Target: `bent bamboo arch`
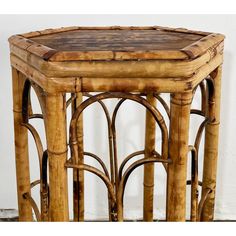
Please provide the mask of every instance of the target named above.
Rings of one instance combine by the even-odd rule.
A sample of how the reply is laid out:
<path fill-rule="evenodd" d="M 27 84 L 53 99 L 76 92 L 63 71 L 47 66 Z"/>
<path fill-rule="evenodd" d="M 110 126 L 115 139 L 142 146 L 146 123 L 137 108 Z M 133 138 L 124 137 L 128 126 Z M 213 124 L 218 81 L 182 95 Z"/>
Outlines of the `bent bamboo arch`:
<path fill-rule="evenodd" d="M 69 168 L 77 168 L 77 169 L 89 171 L 101 178 L 107 186 L 109 186 L 108 192 L 110 196 L 113 201 L 112 204 L 114 208 L 120 212 L 123 205 L 123 194 L 125 187 L 126 182 L 129 176 L 138 166 L 143 165 L 147 163 L 157 162 L 161 162 L 164 164 L 170 163 L 170 160 L 168 158 L 168 131 L 163 117 L 159 111 L 154 107 L 145 99 L 142 97 L 142 94 L 135 94 L 129 93 L 115 92 L 111 93 L 105 92 L 93 96 L 86 93 L 82 95 L 89 97 L 83 102 L 78 106 L 73 115 L 70 124 L 70 139 L 69 143 L 71 150 L 71 160 L 65 165 Z M 157 152 L 153 153 L 153 157 L 141 159 L 131 164 L 125 172 L 123 177 L 122 172 L 124 167 L 129 160 L 133 157 L 138 155 L 143 154 L 143 151 L 136 152 L 132 154 L 125 158 L 121 164 L 120 168 L 118 168 L 117 154 L 116 139 L 116 129 L 115 122 L 118 111 L 121 106 L 126 100 L 130 100 L 136 102 L 146 108 L 152 114 L 160 128 L 162 136 L 162 146 L 161 151 L 162 155 L 156 154 Z M 73 163 L 73 159 L 79 160 L 77 137 L 77 122 L 81 114 L 87 107 L 91 105 L 96 102 L 100 103 L 105 113 L 108 125 L 108 131 L 109 139 L 112 138 L 113 153 L 110 156 L 111 161 L 114 162 L 114 172 L 111 177 L 110 181 L 112 185 L 107 183 L 107 178 L 101 174 L 99 170 L 95 168 L 92 169 L 88 168 L 84 169 L 85 165 L 83 164 Z M 117 104 L 114 110 L 111 118 L 105 105 L 102 101 L 110 98 L 119 98 L 121 99 Z M 122 196 L 122 200 L 118 200 L 119 195 Z M 113 191 L 117 197 L 114 200 Z M 123 193 L 120 195 L 120 191 Z M 125 175 L 125 179 L 123 178 Z M 120 215 L 119 218 L 120 221 Z"/>
<path fill-rule="evenodd" d="M 152 115 L 153 115 L 161 130 L 162 134 L 162 156 L 167 159 L 168 155 L 168 132 L 164 119 L 160 113 L 156 108 L 151 106 L 145 99 L 137 95 L 128 93 L 116 92 L 111 93 L 107 92 L 109 93 L 102 93 L 89 98 L 80 105 L 75 112 L 72 117 L 70 125 L 70 145 L 72 149 L 76 153 L 75 149 L 73 148 L 77 146 L 77 135 L 76 128 L 77 130 L 76 124 L 78 120 L 80 115 L 86 107 L 87 107 L 97 101 L 106 99 L 111 98 L 117 98 L 128 99 L 136 102 L 142 105 L 147 109 L 149 110 Z"/>
<path fill-rule="evenodd" d="M 34 126 L 29 123 L 29 119 L 34 119 L 36 118 L 43 119 L 43 114 L 34 114 L 31 109 L 31 98 L 30 94 L 31 90 L 31 87 L 33 87 L 41 107 L 42 113 L 43 113 L 43 106 L 42 101 L 40 98 L 39 92 L 32 85 L 29 79 L 25 80 L 22 96 L 22 123 L 21 125 L 25 127 L 31 133 L 35 143 L 38 155 L 39 166 L 40 174 L 40 179 L 35 181 L 31 183 L 31 188 L 39 184 L 40 185 L 41 203 L 41 213 L 39 210 L 37 205 L 28 192 L 24 194 L 25 198 L 29 201 L 36 215 L 38 221 L 48 221 L 48 209 L 49 201 L 48 196 L 49 192 L 47 171 L 48 159 L 47 150 L 44 151 L 40 136 Z"/>

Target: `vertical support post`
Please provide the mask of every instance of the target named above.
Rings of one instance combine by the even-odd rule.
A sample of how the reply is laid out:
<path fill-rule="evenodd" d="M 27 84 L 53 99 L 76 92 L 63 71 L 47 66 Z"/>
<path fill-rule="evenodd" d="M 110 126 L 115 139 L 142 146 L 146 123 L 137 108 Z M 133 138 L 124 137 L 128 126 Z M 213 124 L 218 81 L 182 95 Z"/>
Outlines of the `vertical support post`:
<path fill-rule="evenodd" d="M 67 159 L 67 150 L 66 127 L 66 103 L 65 94 L 58 93 L 60 94 L 46 94 L 45 109 L 46 117 L 45 121 L 46 129 L 46 133 L 48 153 L 49 165 L 49 184 L 50 188 L 49 199 L 49 221 L 69 221 L 68 200 L 67 177 L 67 170 L 64 165 Z"/>
<path fill-rule="evenodd" d="M 196 222 L 197 221 L 198 213 L 198 155 L 197 151 L 194 147 L 190 147 L 192 148 L 191 151 L 192 154 L 191 159 L 191 212 L 190 219 L 192 222 Z"/>
<path fill-rule="evenodd" d="M 186 189 L 187 167 L 188 142 L 189 134 L 190 109 L 192 98 L 192 92 L 187 93 L 175 94 L 171 94 L 170 117 L 170 126 L 169 149 L 169 157 L 172 161 L 172 163 L 168 165 L 167 178 L 167 221 L 185 221 L 186 211 Z"/>
<path fill-rule="evenodd" d="M 218 147 L 219 126 L 220 122 L 220 106 L 221 82 L 222 66 L 219 66 L 216 70 L 211 73 L 211 77 L 213 80 L 214 88 L 209 89 L 208 96 L 208 105 L 207 116 L 209 117 L 209 121 L 206 126 L 205 131 L 205 140 L 204 157 L 203 174 L 202 193 L 203 197 L 209 189 L 212 189 L 204 204 L 201 216 L 201 221 L 212 221 L 214 217 L 214 206 L 215 198 L 216 178 L 217 167 Z"/>
<path fill-rule="evenodd" d="M 19 217 L 19 221 L 33 221 L 32 214 L 32 209 L 30 204 L 27 200 L 23 198 L 23 193 L 31 193 L 30 186 L 30 173 L 29 169 L 28 146 L 28 130 L 20 124 L 23 122 L 22 117 L 22 103 L 23 89 L 25 81 L 25 76 L 14 68 L 12 68 L 13 100 L 14 124 L 15 148 L 16 172 L 17 182 L 18 204 Z"/>
<path fill-rule="evenodd" d="M 144 180 L 143 184 L 144 188 L 143 211 L 143 220 L 146 221 L 153 221 L 153 205 L 154 183 L 154 163 L 144 164 Z M 156 123 L 155 119 L 149 111 L 147 109 L 146 114 L 146 120 L 145 141 L 145 158 L 153 157 L 153 153 L 155 149 L 155 137 Z M 152 93 L 148 93 L 147 96 L 147 100 L 151 105 L 155 107 L 156 105 L 156 99 L 153 95 Z"/>
<path fill-rule="evenodd" d="M 73 172 L 73 205 L 74 217 L 74 221 L 84 221 L 84 171 L 82 170 L 74 169 Z M 77 128 L 78 146 L 79 150 L 78 151 L 80 159 L 79 160 L 75 160 L 76 164 L 85 162 L 84 161 L 83 150 L 83 118 L 82 114 L 81 114 L 77 123 Z M 77 107 L 81 104 L 83 100 L 83 96 L 81 92 L 76 94 L 76 98 L 72 101 L 72 116 L 75 111 Z"/>

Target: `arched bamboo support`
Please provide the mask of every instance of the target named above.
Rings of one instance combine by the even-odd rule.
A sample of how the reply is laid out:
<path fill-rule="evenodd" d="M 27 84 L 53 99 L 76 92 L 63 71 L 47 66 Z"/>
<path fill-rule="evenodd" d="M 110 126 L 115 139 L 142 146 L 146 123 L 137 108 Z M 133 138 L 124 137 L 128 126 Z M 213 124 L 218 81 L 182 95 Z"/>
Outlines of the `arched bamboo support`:
<path fill-rule="evenodd" d="M 114 189 L 108 177 L 98 169 L 94 167 L 90 166 L 86 164 L 73 164 L 72 159 L 70 159 L 70 160 L 66 162 L 65 167 L 68 168 L 73 168 L 83 170 L 85 170 L 94 174 L 101 178 L 107 187 L 109 193 L 114 203 L 116 202 L 116 198 L 115 194 Z"/>
<path fill-rule="evenodd" d="M 23 92 L 22 113 L 22 121 L 23 119 L 22 126 L 23 126 L 29 130 L 33 137 L 35 142 L 38 154 L 39 164 L 40 174 L 40 178 L 39 182 L 40 186 L 41 211 L 40 220 L 47 221 L 48 219 L 48 193 L 47 172 L 47 153 L 43 151 L 43 146 L 39 135 L 36 129 L 29 123 L 29 119 L 33 119 L 38 118 L 43 119 L 43 115 L 41 114 L 33 114 L 32 112 L 32 108 L 30 98 L 31 82 L 28 80 L 26 80 L 24 86 Z M 33 201 L 33 199 L 30 199 L 30 200 L 32 207 L 35 207 Z M 38 184 L 37 180 L 34 184 Z M 37 96 L 37 91 L 36 94 Z M 32 183 L 31 186 L 32 188 Z"/>
<path fill-rule="evenodd" d="M 32 182 L 31 183 L 30 185 L 31 189 L 38 185 L 39 183 L 40 185 L 40 180 L 36 180 Z"/>
<path fill-rule="evenodd" d="M 96 155 L 92 153 L 88 152 L 84 152 L 85 157 L 86 156 L 89 156 L 96 160 L 101 166 L 104 172 L 104 173 L 109 179 L 110 180 L 109 172 L 108 171 L 104 163 L 101 158 L 100 158 Z"/>
<path fill-rule="evenodd" d="M 34 211 L 36 218 L 36 220 L 40 222 L 41 220 L 41 215 L 38 208 L 36 203 L 29 193 L 28 192 L 23 194 L 24 199 L 26 199 L 29 203 Z"/>
<path fill-rule="evenodd" d="M 42 162 L 43 150 L 43 146 L 39 135 L 37 131 L 31 124 L 27 123 L 22 123 L 22 126 L 26 127 L 29 130 L 33 137 L 35 142 L 38 154 L 39 164 L 40 170 L 40 174 L 42 171 Z"/>
<path fill-rule="evenodd" d="M 112 142 L 112 135 L 113 137 L 112 130 L 112 123 L 110 115 L 108 110 L 105 104 L 100 100 L 96 101 L 100 104 L 104 112 L 107 122 L 108 131 L 109 147 L 110 165 L 111 179 L 113 186 L 114 184 L 115 180 L 114 165 L 113 161 L 114 162 Z M 91 94 L 87 93 L 83 93 L 83 95 L 89 98 L 93 97 L 92 96 Z"/>
<path fill-rule="evenodd" d="M 109 148 L 110 172 L 110 177 L 113 187 L 115 183 L 114 159 L 113 154 L 112 136 L 111 119 L 109 112 L 104 102 L 100 100 L 96 101 L 100 104 L 104 112 L 106 118 L 108 131 L 108 140 Z M 113 209 L 112 208 L 112 203 L 110 197 L 111 196 L 108 196 L 109 212 L 109 219 L 112 221 L 116 220 L 113 218 L 117 216 L 111 213 L 115 210 Z M 92 95 L 88 93 L 83 93 L 83 96 L 90 98 L 92 97 Z"/>
<path fill-rule="evenodd" d="M 141 151 L 139 151 L 132 153 L 125 158 L 122 162 L 119 169 L 119 180 L 121 180 L 122 176 L 123 170 L 128 161 L 132 159 L 132 158 L 137 156 L 140 155 L 144 154 L 145 151 L 143 150 Z"/>
<path fill-rule="evenodd" d="M 114 175 L 115 177 L 114 170 L 113 155 L 112 142 L 112 136 L 111 123 L 111 119 L 107 108 L 105 104 L 100 100 L 96 101 L 100 104 L 103 110 L 106 117 L 108 129 L 108 135 L 109 141 L 108 139 L 109 144 L 109 148 L 110 164 L 111 179 L 113 186 L 115 182 Z M 77 99 L 77 94 L 73 94 L 70 98 L 66 103 L 67 108 L 71 103 Z M 88 93 L 83 93 L 83 97 L 84 96 L 89 98 L 93 96 L 92 95 Z M 107 170 L 105 171 L 105 165 L 101 163 L 101 158 L 99 161 L 102 166 L 104 171 L 106 172 L 107 172 Z M 85 205 L 82 202 L 82 195 L 79 197 L 80 201 L 80 205 L 82 204 Z M 110 199 L 109 201 L 109 208 L 110 208 L 109 212 L 112 212 Z M 83 189 L 80 189 L 80 194 L 84 193 L 83 192 Z M 112 217 L 110 213 L 110 220 L 112 220 Z M 98 160 L 98 157 L 96 156 L 97 157 L 96 159 Z M 77 198 L 75 195 L 74 198 Z M 79 203 L 76 203 L 77 206 Z M 81 101 L 82 103 L 82 99 L 80 99 Z M 76 213 L 75 213 L 76 215 L 78 214 Z M 82 220 L 81 216 L 80 218 Z M 75 106 L 75 108 L 74 111 L 76 108 Z M 81 215 L 81 213 L 79 214 Z"/>
<path fill-rule="evenodd" d="M 117 161 L 117 157 L 116 136 L 115 121 L 118 110 L 123 102 L 128 99 L 135 101 L 139 103 L 148 109 L 153 116 L 156 121 L 161 129 L 162 133 L 162 151 L 164 159 L 167 159 L 168 153 L 168 133 L 163 118 L 157 109 L 151 105 L 143 98 L 138 95 L 123 93 L 105 93 L 91 96 L 78 107 L 77 108 L 73 115 L 70 126 L 70 143 L 72 154 L 72 158 L 78 156 L 77 147 L 76 149 L 77 144 L 76 139 L 76 130 L 75 132 L 76 127 L 75 125 L 77 120 L 78 120 L 81 113 L 85 108 L 95 102 L 101 102 L 101 100 L 109 98 L 121 98 L 114 110 L 111 123 L 111 127 L 113 142 L 114 160 L 114 164 L 115 172 L 114 172 L 116 180 L 115 181 L 116 195 L 119 187 L 119 173 Z M 109 115 L 106 115 L 108 123 L 108 127 L 110 124 Z M 104 109 L 105 113 L 108 112 L 104 106 L 100 103 Z"/>
<path fill-rule="evenodd" d="M 200 202 L 198 206 L 198 221 L 201 221 L 201 217 L 203 210 L 204 207 L 208 198 L 210 197 L 210 193 L 212 193 L 212 189 L 207 189 L 202 195 Z"/>
<path fill-rule="evenodd" d="M 161 103 L 167 114 L 168 118 L 170 118 L 170 108 L 169 107 L 163 98 L 158 94 L 154 94 L 154 97 Z"/>
<path fill-rule="evenodd" d="M 130 175 L 136 168 L 142 165 L 149 163 L 159 162 L 166 163 L 171 163 L 171 160 L 169 159 L 163 159 L 160 155 L 156 158 L 143 158 L 139 160 L 136 161 L 130 165 L 123 175 L 119 184 L 119 187 L 117 193 L 117 201 L 118 217 L 118 221 L 123 221 L 123 198 L 125 187 L 125 186 Z"/>
<path fill-rule="evenodd" d="M 39 119 L 43 119 L 43 115 L 41 114 L 33 114 L 31 115 L 27 118 L 32 119 L 38 118 Z"/>

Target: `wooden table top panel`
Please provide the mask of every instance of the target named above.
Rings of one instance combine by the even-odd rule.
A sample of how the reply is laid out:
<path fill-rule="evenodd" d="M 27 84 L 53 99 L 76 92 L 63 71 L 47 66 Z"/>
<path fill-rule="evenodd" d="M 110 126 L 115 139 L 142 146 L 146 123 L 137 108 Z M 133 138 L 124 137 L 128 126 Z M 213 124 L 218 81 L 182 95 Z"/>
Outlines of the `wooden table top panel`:
<path fill-rule="evenodd" d="M 31 40 L 54 49 L 58 51 L 132 51 L 155 50 L 178 50 L 187 46 L 201 39 L 203 36 L 199 35 L 182 33 L 178 32 L 169 32 L 154 30 L 76 30 L 72 31 L 59 33 L 34 37 Z"/>
<path fill-rule="evenodd" d="M 120 27 L 116 28 L 112 27 L 70 27 L 68 28 L 51 29 L 12 36 L 9 40 L 11 44 L 33 54 L 37 55 L 45 60 L 61 62 L 65 61 L 90 60 L 154 60 L 158 59 L 175 60 L 195 59 L 209 50 L 218 46 L 224 39 L 224 35 L 181 29 L 175 29 L 159 27 Z"/>
<path fill-rule="evenodd" d="M 111 91 L 129 91 L 135 91 L 184 92 L 191 90 L 223 61 L 224 36 L 221 34 L 204 32 L 181 29 L 165 28 L 157 26 L 153 27 L 72 27 L 44 30 L 15 35 L 9 38 L 11 55 L 11 65 L 16 68 L 39 85 L 46 91 L 50 92 Z"/>

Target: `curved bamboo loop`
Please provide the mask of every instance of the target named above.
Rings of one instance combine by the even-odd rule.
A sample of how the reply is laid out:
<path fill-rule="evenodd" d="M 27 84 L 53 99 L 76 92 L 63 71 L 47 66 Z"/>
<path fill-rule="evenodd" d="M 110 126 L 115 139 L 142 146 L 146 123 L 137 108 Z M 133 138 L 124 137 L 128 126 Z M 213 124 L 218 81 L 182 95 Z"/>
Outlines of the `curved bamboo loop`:
<path fill-rule="evenodd" d="M 96 155 L 92 153 L 88 152 L 84 152 L 85 157 L 86 156 L 89 156 L 96 160 L 101 166 L 103 170 L 105 175 L 110 179 L 108 170 L 107 169 L 104 163 L 101 158 L 100 158 Z"/>
<path fill-rule="evenodd" d="M 112 118 L 112 124 L 113 138 L 114 156 L 115 162 L 117 163 L 117 157 L 116 136 L 116 131 L 115 122 L 118 111 L 120 107 L 123 103 L 123 102 L 127 100 L 126 98 L 122 98 L 117 104 L 114 110 Z M 163 142 L 163 131 L 162 134 L 162 152 L 165 154 L 163 154 L 167 159 L 167 154 L 168 150 L 166 150 L 165 142 Z M 116 164 L 115 166 L 117 166 L 116 169 L 119 177 L 118 165 Z M 117 184 L 119 183 L 120 177 L 117 180 Z M 140 96 L 143 96 L 142 92 L 141 94 L 137 94 Z M 148 109 L 148 108 L 145 104 L 146 109 Z M 160 128 L 160 124 L 157 122 L 159 125 Z M 159 112 L 156 108 L 155 109 Z M 144 99 L 146 101 L 143 97 L 142 99 Z M 154 115 L 153 115 L 154 117 L 156 116 Z M 154 119 L 158 120 L 156 118 Z M 162 118 L 164 121 L 163 117 Z M 117 187 L 118 189 L 118 184 Z M 150 107 L 152 107 L 151 105 Z"/>
<path fill-rule="evenodd" d="M 166 126 L 163 118 L 159 111 L 155 108 L 149 105 L 145 99 L 133 94 L 117 92 L 113 92 L 115 93 L 104 93 L 96 95 L 90 98 L 85 101 L 78 107 L 71 120 L 70 127 L 70 138 L 72 145 L 76 144 L 76 134 L 75 129 L 76 131 L 76 122 L 78 119 L 80 114 L 86 107 L 95 102 L 98 100 L 108 99 L 109 98 L 124 98 L 132 100 L 139 103 L 144 106 L 152 113 L 160 127 L 163 135 L 163 138 L 162 138 L 164 142 L 162 151 L 163 153 L 163 157 L 167 157 L 168 155 L 167 148 L 166 150 L 168 135 L 167 128 Z"/>
<path fill-rule="evenodd" d="M 145 153 L 145 150 L 140 150 L 142 151 L 139 151 L 132 153 L 125 158 L 122 162 L 119 169 L 119 180 L 121 180 L 123 170 L 128 161 L 129 161 L 134 157 L 139 156 L 137 155 L 141 155 Z M 164 168 L 165 168 L 166 172 L 167 170 L 167 164 L 169 163 L 162 163 Z M 158 156 L 159 155 L 155 150 L 153 153 L 154 156 Z"/>
<path fill-rule="evenodd" d="M 210 76 L 206 78 L 206 83 L 207 81 L 206 85 L 207 85 L 208 98 L 214 98 L 215 96 L 215 87 L 214 78 L 212 78 L 211 74 Z"/>
<path fill-rule="evenodd" d="M 109 152 L 110 162 L 110 176 L 111 182 L 114 187 L 115 184 L 115 179 L 114 162 L 113 154 L 112 137 L 113 137 L 111 125 L 111 120 L 109 112 L 104 102 L 100 100 L 96 101 L 100 104 L 103 110 L 107 121 L 108 133 Z M 116 218 L 114 214 L 111 212 L 115 209 L 112 209 L 112 203 L 110 199 L 110 196 L 108 196 L 109 200 L 108 199 L 109 205 L 109 214 L 110 214 L 109 218 L 112 220 L 114 220 Z M 83 92 L 83 96 L 85 96 L 89 98 L 93 97 L 92 96 L 91 94 L 85 92 L 84 94 Z M 108 175 L 109 177 L 109 174 Z"/>
<path fill-rule="evenodd" d="M 169 163 L 162 162 L 162 164 L 167 174 L 168 164 Z M 153 152 L 153 156 L 156 157 L 160 154 L 158 152 L 154 150 Z"/>
<path fill-rule="evenodd" d="M 159 154 L 157 158 L 143 158 L 139 160 L 136 161 L 130 165 L 123 175 L 119 184 L 119 186 L 117 196 L 118 221 L 122 221 L 123 219 L 123 197 L 126 184 L 131 173 L 138 167 L 145 164 L 150 163 L 160 162 L 165 163 L 171 163 L 171 160 L 169 159 L 163 159 Z"/>
<path fill-rule="evenodd" d="M 194 146 L 196 149 L 197 154 L 198 152 L 200 143 L 203 131 L 206 126 L 206 125 L 209 120 L 208 118 L 204 118 L 206 119 L 200 124 L 195 140 Z"/>
<path fill-rule="evenodd" d="M 163 118 L 159 111 L 155 107 L 151 106 L 147 100 L 143 98 L 136 94 L 115 92 L 113 93 L 104 93 L 93 96 L 86 94 L 89 98 L 80 104 L 77 108 L 72 117 L 70 125 L 70 142 L 71 152 L 72 158 L 78 159 L 77 139 L 76 124 L 78 120 L 80 115 L 85 108 L 92 104 L 96 102 L 100 102 L 104 110 L 107 118 L 108 126 L 112 128 L 109 131 L 111 136 L 113 140 L 114 160 L 114 169 L 115 185 L 113 184 L 114 182 L 109 182 L 113 188 L 114 194 L 116 193 L 116 197 L 119 193 L 119 174 L 117 158 L 116 139 L 115 120 L 118 110 L 123 102 L 127 99 L 134 101 L 142 105 L 149 110 L 154 117 L 160 128 L 162 133 L 162 156 L 164 160 L 167 160 L 168 154 L 168 132 Z M 116 106 L 113 113 L 111 124 L 110 121 L 110 116 L 108 116 L 108 111 L 103 102 L 102 104 L 101 100 L 109 98 L 121 98 L 121 99 Z M 86 166 L 81 164 L 79 168 L 83 169 Z M 97 173 L 95 168 L 93 173 Z M 111 186 L 105 182 L 108 187 Z M 102 177 L 100 174 L 99 176 L 101 179 Z M 88 165 L 86 168 L 89 168 Z M 114 189 L 115 186 L 116 191 Z M 155 160 L 156 162 L 156 157 Z M 73 165 L 75 164 L 70 164 Z M 92 168 L 94 167 L 89 167 Z"/>
<path fill-rule="evenodd" d="M 43 119 L 43 115 L 41 114 L 33 114 L 31 115 L 27 118 L 31 119 L 40 118 L 38 119 Z"/>
<path fill-rule="evenodd" d="M 200 87 L 201 97 L 201 110 L 197 109 L 191 109 L 191 114 L 197 114 L 204 117 L 206 116 L 206 111 L 207 99 L 206 101 L 207 97 L 206 90 L 205 82 L 204 80 L 202 81 L 194 88 L 193 93 L 193 99 L 194 97 L 194 96 L 198 87 Z"/>
<path fill-rule="evenodd" d="M 32 110 L 30 98 L 30 90 L 32 85 L 31 84 L 29 80 L 26 80 L 24 86 L 23 92 L 22 107 L 22 117 L 23 122 L 24 123 L 20 124 L 29 130 L 33 137 L 35 142 L 38 154 L 39 163 L 40 175 L 40 180 L 35 181 L 31 184 L 31 188 L 37 185 L 38 184 L 40 184 L 41 206 L 41 216 L 38 209 L 35 204 L 33 198 L 32 200 L 30 196 L 28 196 L 28 198 L 31 203 L 31 205 L 37 215 L 37 219 L 41 219 L 37 221 L 39 221 L 44 220 L 42 221 L 47 221 L 48 219 L 48 193 L 47 172 L 47 159 L 48 161 L 47 151 L 43 151 L 43 146 L 39 135 L 36 129 L 28 122 L 30 118 L 31 119 L 38 118 L 43 119 L 43 114 L 32 114 Z"/>
<path fill-rule="evenodd" d="M 206 111 L 207 99 L 206 101 L 207 97 L 206 90 L 205 81 L 202 81 L 199 86 L 200 86 L 201 94 L 201 108 L 202 112 L 206 115 Z"/>
<path fill-rule="evenodd" d="M 77 97 L 77 95 L 75 93 L 73 94 L 72 95 L 66 102 L 66 107 L 70 107 L 69 106 Z"/>
<path fill-rule="evenodd" d="M 118 188 L 118 169 L 116 151 L 116 144 L 115 139 L 116 141 L 115 132 L 115 117 L 120 106 L 123 102 L 127 99 L 134 101 L 142 105 L 148 109 L 155 118 L 155 119 L 159 126 L 162 132 L 162 153 L 163 159 L 167 159 L 168 155 L 168 132 L 163 118 L 159 111 L 154 107 L 153 107 L 143 98 L 137 95 L 132 94 L 128 93 L 115 92 L 113 93 L 103 93 L 90 97 L 79 106 L 73 115 L 70 125 L 70 143 L 72 154 L 72 156 L 77 155 L 78 155 L 77 150 L 77 141 L 76 124 L 79 117 L 82 111 L 87 107 L 97 101 L 110 98 L 122 98 L 122 100 L 118 103 L 116 108 L 115 109 L 113 114 L 111 127 L 113 132 L 113 137 L 114 159 L 116 182 L 116 188 Z"/>
<path fill-rule="evenodd" d="M 24 84 L 23 92 L 22 97 L 22 117 L 23 123 L 28 123 L 29 112 L 30 100 L 30 96 L 31 84 L 29 80 L 27 79 Z"/>
<path fill-rule="evenodd" d="M 29 115 L 29 110 L 28 110 L 30 102 L 30 94 L 31 84 L 29 80 L 26 80 L 24 86 L 23 93 L 22 112 L 23 122 L 21 125 L 25 127 L 29 130 L 33 137 L 35 142 L 38 154 L 40 171 L 40 179 L 42 179 L 43 167 L 43 155 L 44 157 L 43 146 L 40 137 L 36 129 L 28 122 L 30 120 L 28 119 L 39 118 L 43 119 L 43 115 L 41 114 L 33 114 Z"/>
<path fill-rule="evenodd" d="M 195 109 L 191 109 L 190 113 L 193 114 L 199 115 L 203 117 L 205 117 L 205 115 L 201 110 Z"/>
<path fill-rule="evenodd" d="M 132 159 L 132 158 L 137 156 L 140 155 L 144 154 L 145 152 L 146 151 L 143 150 L 139 151 L 132 153 L 125 158 L 122 162 L 119 169 L 119 175 L 118 173 L 119 179 L 120 181 L 121 179 L 123 170 L 127 162 Z"/>
<path fill-rule="evenodd" d="M 170 108 L 169 107 L 163 98 L 158 94 L 154 94 L 154 96 L 162 105 L 166 112 L 169 119 L 170 119 Z"/>
<path fill-rule="evenodd" d="M 198 206 L 198 221 L 200 221 L 202 212 L 204 205 L 205 204 L 207 199 L 209 196 L 209 195 L 212 191 L 212 189 L 207 189 L 207 190 L 202 197 Z"/>
<path fill-rule="evenodd" d="M 118 111 L 121 106 L 126 100 L 126 98 L 122 98 L 117 104 L 115 108 L 114 109 L 112 116 L 111 128 L 112 130 L 113 149 L 114 153 L 114 164 L 115 180 L 115 186 L 117 191 L 118 191 L 119 181 L 120 181 L 119 174 L 118 164 L 117 155 L 117 151 L 116 134 L 116 129 L 115 122 Z"/>
<path fill-rule="evenodd" d="M 112 139 L 113 135 L 112 130 L 112 123 L 110 115 L 108 110 L 105 104 L 105 103 L 100 100 L 96 101 L 100 104 L 103 110 L 106 117 L 108 130 L 108 135 L 109 141 L 108 139 L 109 144 L 109 148 L 110 166 L 111 179 L 113 186 L 115 182 L 115 176 L 114 165 L 113 161 L 114 162 L 113 154 Z M 92 97 L 92 95 L 88 93 L 83 93 L 83 96 L 90 98 Z"/>
<path fill-rule="evenodd" d="M 40 189 L 41 203 L 41 215 L 38 208 L 38 206 L 36 210 L 36 205 L 35 201 L 34 204 L 31 199 L 31 206 L 36 213 L 34 214 L 38 214 L 37 220 L 39 221 L 48 221 L 48 188 L 47 184 L 42 186 L 42 182 L 45 182 L 41 179 L 33 181 L 30 185 L 31 189 L 38 185 L 40 185 L 41 191 Z M 38 220 L 39 218 L 39 214 L 41 220 Z"/>
<path fill-rule="evenodd" d="M 43 150 L 43 146 L 39 135 L 37 131 L 31 124 L 27 123 L 22 123 L 22 126 L 26 127 L 29 130 L 33 137 L 35 142 L 38 154 L 39 163 L 40 169 L 40 173 L 42 170 L 41 171 L 42 166 L 42 162 Z"/>
<path fill-rule="evenodd" d="M 38 208 L 36 203 L 32 197 L 31 197 L 29 193 L 24 193 L 23 195 L 24 199 L 28 200 L 29 201 L 31 206 L 34 211 L 36 218 L 36 220 L 40 222 L 41 220 L 41 215 Z"/>
<path fill-rule="evenodd" d="M 40 185 L 40 180 L 36 180 L 32 182 L 31 183 L 30 185 L 31 189 L 38 185 L 39 183 Z"/>
<path fill-rule="evenodd" d="M 65 163 L 65 167 L 68 168 L 75 168 L 80 170 L 84 170 L 92 173 L 100 177 L 107 187 L 109 193 L 114 203 L 115 201 L 116 203 L 116 197 L 114 191 L 114 189 L 108 177 L 102 172 L 96 168 L 88 165 L 86 164 L 72 164 L 71 159 Z"/>

